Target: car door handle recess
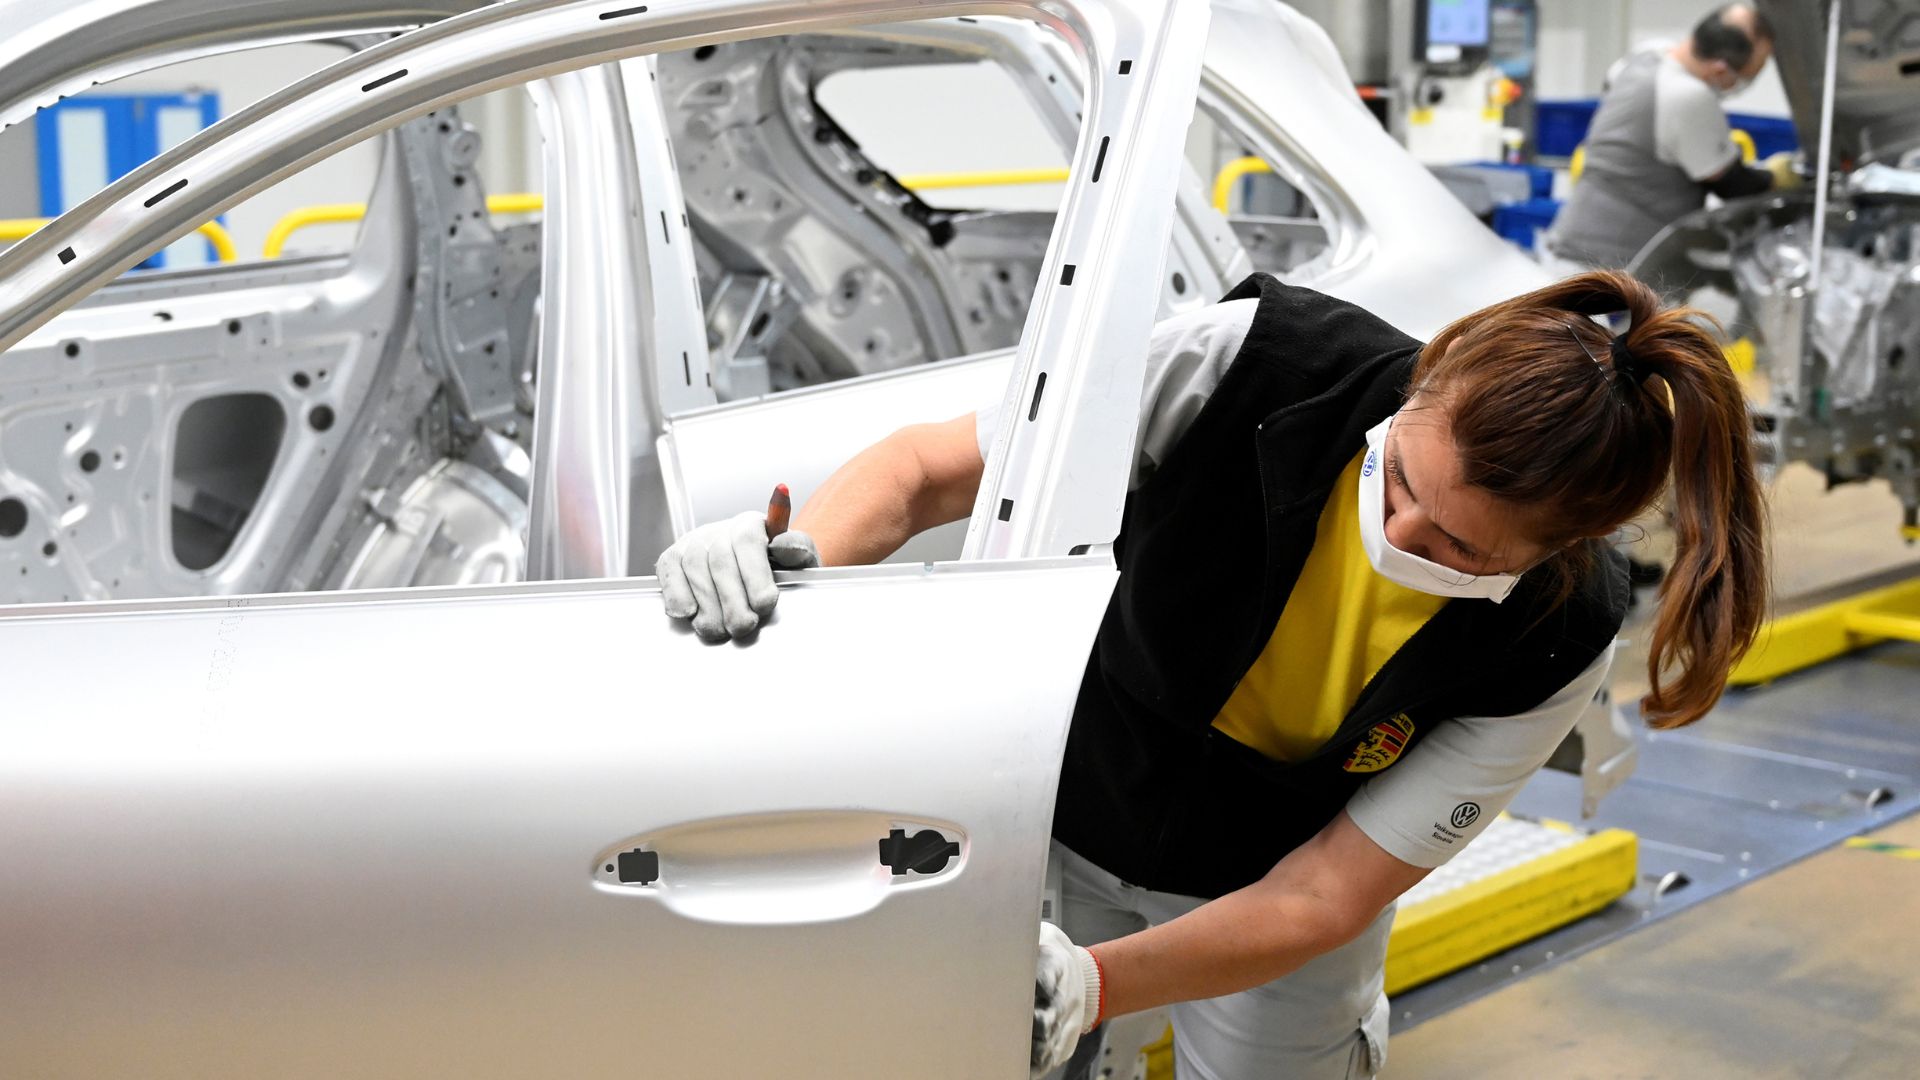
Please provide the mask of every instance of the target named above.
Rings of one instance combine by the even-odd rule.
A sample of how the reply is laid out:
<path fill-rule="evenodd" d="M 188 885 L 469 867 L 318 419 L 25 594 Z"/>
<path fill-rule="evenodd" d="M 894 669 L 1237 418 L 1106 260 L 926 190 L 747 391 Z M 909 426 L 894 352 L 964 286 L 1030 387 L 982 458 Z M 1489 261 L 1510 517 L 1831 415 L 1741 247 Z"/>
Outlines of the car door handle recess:
<path fill-rule="evenodd" d="M 903 829 L 896 828 L 889 831 L 887 836 L 879 841 L 879 858 L 897 878 L 911 873 L 926 875 L 936 874 L 945 869 L 951 860 L 959 856 L 961 847 L 936 830 L 928 829 L 909 834 Z"/>
<path fill-rule="evenodd" d="M 705 922 L 789 925 L 846 918 L 871 910 L 895 894 L 936 887 L 957 877 L 968 861 L 966 832 L 949 822 L 933 822 L 868 810 L 808 810 L 748 814 L 672 825 L 627 838 L 602 850 L 591 865 L 593 885 L 599 892 L 658 902 L 674 914 Z"/>

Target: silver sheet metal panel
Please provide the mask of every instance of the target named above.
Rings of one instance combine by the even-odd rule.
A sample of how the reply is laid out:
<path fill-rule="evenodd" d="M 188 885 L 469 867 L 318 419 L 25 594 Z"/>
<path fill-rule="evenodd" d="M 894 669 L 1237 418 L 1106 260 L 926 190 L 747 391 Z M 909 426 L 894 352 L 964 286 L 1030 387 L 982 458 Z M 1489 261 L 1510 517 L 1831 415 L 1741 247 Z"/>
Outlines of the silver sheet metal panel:
<path fill-rule="evenodd" d="M 653 587 L 608 583 L 13 610 L 0 618 L 0 653 L 21 679 L 0 729 L 0 1042 L 7 1076 L 194 1077 L 761 1075 L 772 1062 L 787 1076 L 1023 1077 L 1026 1069 L 1034 942 L 1058 762 L 1083 659 L 1116 575 L 1108 561 L 1089 558 L 1016 567 L 815 572 L 783 596 L 779 622 L 753 648 L 711 647 L 670 628 Z M 653 852 L 653 882 L 622 884 L 624 853 Z M 910 844 L 932 829 L 935 851 Z"/>

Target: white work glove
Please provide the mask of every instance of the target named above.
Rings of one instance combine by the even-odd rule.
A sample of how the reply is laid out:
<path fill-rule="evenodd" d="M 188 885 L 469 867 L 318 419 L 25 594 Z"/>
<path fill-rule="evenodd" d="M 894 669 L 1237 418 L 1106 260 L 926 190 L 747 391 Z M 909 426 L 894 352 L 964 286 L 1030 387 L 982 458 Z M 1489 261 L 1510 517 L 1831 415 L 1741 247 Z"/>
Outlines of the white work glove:
<path fill-rule="evenodd" d="M 1092 1031 L 1102 1018 L 1104 999 L 1101 968 L 1088 950 L 1074 944 L 1059 926 L 1044 922 L 1040 925 L 1031 1050 L 1031 1080 L 1040 1080 L 1047 1073 L 1068 1061 L 1081 1037 Z"/>
<path fill-rule="evenodd" d="M 769 542 L 765 515 L 749 511 L 728 519 L 695 528 L 680 538 L 658 558 L 655 567 L 664 595 L 666 613 L 674 619 L 691 618 L 694 631 L 703 639 L 716 642 L 753 633 L 775 608 L 779 596 L 771 570 L 816 568 L 820 561 L 813 541 L 806 533 L 787 529 Z"/>

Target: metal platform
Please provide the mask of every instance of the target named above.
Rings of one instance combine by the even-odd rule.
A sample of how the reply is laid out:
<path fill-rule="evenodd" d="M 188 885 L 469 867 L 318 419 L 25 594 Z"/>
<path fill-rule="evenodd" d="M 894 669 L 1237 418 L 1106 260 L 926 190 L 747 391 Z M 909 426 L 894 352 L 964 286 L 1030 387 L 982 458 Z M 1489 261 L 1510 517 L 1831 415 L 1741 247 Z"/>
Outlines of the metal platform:
<path fill-rule="evenodd" d="M 1888 641 L 1754 689 L 1734 690 L 1704 722 L 1679 732 L 1639 732 L 1643 749 L 1636 774 L 1603 804 L 1587 828 L 1621 828 L 1639 836 L 1640 871 L 1636 884 L 1622 899 L 1587 918 L 1394 998 L 1394 1027 L 1400 1032 L 1534 971 L 1594 947 L 1920 809 L 1920 645 Z M 1577 821 L 1580 797 L 1577 777 L 1542 771 L 1510 808 L 1526 816 Z"/>

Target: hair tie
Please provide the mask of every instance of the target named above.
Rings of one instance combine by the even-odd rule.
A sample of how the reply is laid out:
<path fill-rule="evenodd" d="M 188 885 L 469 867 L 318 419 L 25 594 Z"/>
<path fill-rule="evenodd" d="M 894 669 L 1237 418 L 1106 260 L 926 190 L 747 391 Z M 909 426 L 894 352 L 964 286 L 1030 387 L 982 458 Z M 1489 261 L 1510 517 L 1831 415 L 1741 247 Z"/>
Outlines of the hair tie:
<path fill-rule="evenodd" d="M 1573 324 L 1567 324 L 1568 332 L 1579 348 L 1609 382 L 1613 381 L 1615 375 L 1625 378 L 1637 386 L 1643 377 L 1644 372 L 1625 341 L 1625 335 L 1611 336 L 1609 349 L 1612 371 L 1592 352 Z"/>
<path fill-rule="evenodd" d="M 1637 385 L 1641 382 L 1644 374 L 1637 360 L 1627 345 L 1625 334 L 1613 336 L 1611 341 L 1610 356 L 1615 372 Z"/>

